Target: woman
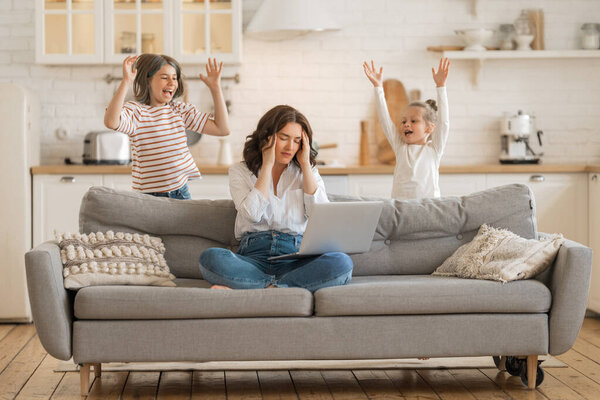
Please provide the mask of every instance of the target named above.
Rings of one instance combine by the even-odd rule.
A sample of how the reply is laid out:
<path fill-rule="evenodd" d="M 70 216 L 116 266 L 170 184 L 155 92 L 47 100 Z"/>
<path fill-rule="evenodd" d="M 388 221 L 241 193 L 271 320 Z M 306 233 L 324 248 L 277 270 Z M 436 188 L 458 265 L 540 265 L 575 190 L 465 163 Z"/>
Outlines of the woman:
<path fill-rule="evenodd" d="M 348 255 L 340 252 L 332 252 L 309 258 L 269 261 L 268 258 L 298 251 L 313 203 L 328 202 L 323 181 L 315 167 L 316 151 L 311 147 L 312 131 L 309 123 L 302 113 L 289 106 L 279 105 L 270 110 L 261 118 L 255 131 L 247 138 L 243 153 L 244 161 L 230 168 L 229 173 L 230 191 L 237 210 L 235 225 L 235 237 L 241 241 L 237 254 L 223 248 L 211 248 L 202 253 L 200 259 L 200 268 L 204 278 L 212 284 L 214 289 L 251 289 L 271 287 L 303 287 L 313 292 L 324 287 L 342 285 L 350 281 L 353 267 L 352 261 Z"/>

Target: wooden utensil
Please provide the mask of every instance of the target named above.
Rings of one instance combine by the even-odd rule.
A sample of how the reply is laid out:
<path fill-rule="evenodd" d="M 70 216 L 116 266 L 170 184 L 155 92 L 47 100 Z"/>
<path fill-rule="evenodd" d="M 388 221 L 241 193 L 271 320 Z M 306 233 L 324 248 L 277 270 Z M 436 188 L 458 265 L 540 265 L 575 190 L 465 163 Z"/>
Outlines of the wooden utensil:
<path fill-rule="evenodd" d="M 537 50 L 544 50 L 545 47 L 544 42 L 544 15 L 542 9 L 534 9 L 529 11 L 529 18 L 533 26 L 534 33 L 534 37 L 533 41 L 531 45 L 532 49 Z"/>
<path fill-rule="evenodd" d="M 398 127 L 402 119 L 402 113 L 409 103 L 407 94 L 403 85 L 399 80 L 393 79 L 388 79 L 383 82 L 383 87 L 388 110 L 391 118 L 395 126 Z M 377 157 L 380 162 L 386 164 L 395 164 L 395 154 L 383 131 L 380 123 L 377 123 L 375 128 L 378 146 L 377 153 Z"/>
<path fill-rule="evenodd" d="M 361 121 L 361 131 L 360 142 L 359 161 L 359 165 L 364 166 L 369 165 L 370 161 L 369 147 L 368 138 L 368 121 Z"/>

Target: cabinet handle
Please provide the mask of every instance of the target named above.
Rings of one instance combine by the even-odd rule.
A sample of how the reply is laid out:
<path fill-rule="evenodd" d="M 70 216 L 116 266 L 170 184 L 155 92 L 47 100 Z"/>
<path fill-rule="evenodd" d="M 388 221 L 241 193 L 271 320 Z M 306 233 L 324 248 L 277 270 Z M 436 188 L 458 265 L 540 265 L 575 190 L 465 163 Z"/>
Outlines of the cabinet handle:
<path fill-rule="evenodd" d="M 60 179 L 61 184 L 62 183 L 75 183 L 75 177 L 69 176 L 65 176 Z"/>
<path fill-rule="evenodd" d="M 543 182 L 545 181 L 545 177 L 542 175 L 533 175 L 530 177 L 530 181 L 533 182 Z"/>
<path fill-rule="evenodd" d="M 593 176 L 592 174 L 591 180 L 595 182 L 596 181 L 598 180 L 598 177 L 595 173 Z"/>

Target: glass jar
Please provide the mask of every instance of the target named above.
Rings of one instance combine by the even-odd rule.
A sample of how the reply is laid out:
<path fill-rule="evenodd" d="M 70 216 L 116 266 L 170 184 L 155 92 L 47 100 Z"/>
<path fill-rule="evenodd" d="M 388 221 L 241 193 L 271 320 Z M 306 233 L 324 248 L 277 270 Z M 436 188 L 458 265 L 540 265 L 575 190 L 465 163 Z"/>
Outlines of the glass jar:
<path fill-rule="evenodd" d="M 515 30 L 517 35 L 530 35 L 534 32 L 531 20 L 530 21 L 528 10 L 522 10 L 520 15 L 517 19 L 514 24 Z"/>
<path fill-rule="evenodd" d="M 499 28 L 499 36 L 500 44 L 499 46 L 501 50 L 513 50 L 514 48 L 513 37 L 515 33 L 515 28 L 513 24 L 501 24 Z"/>
<path fill-rule="evenodd" d="M 592 23 L 584 23 L 581 28 L 581 45 L 582 49 L 592 49 L 596 50 L 600 48 L 600 33 L 598 29 L 598 24 Z"/>

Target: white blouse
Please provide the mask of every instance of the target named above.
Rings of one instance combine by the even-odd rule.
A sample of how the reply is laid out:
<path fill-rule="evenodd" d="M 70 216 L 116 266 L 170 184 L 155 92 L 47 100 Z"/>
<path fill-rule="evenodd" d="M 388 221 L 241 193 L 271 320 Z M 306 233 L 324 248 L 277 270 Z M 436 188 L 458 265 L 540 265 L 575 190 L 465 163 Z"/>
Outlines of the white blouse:
<path fill-rule="evenodd" d="M 316 191 L 312 196 L 303 192 L 303 177 L 302 170 L 292 162 L 287 167 L 282 173 L 277 186 L 277 195 L 274 194 L 273 181 L 271 182 L 268 199 L 254 186 L 258 178 L 248 168 L 243 161 L 229 168 L 229 182 L 230 192 L 237 211 L 235 226 L 235 238 L 240 239 L 244 233 L 272 230 L 292 234 L 304 234 L 309 214 L 314 203 L 324 203 L 329 201 L 325 189 L 324 183 L 316 167 L 312 168 L 318 186 Z"/>
<path fill-rule="evenodd" d="M 447 95 L 445 87 L 437 87 L 438 120 L 428 141 L 424 145 L 406 144 L 393 123 L 390 117 L 386 103 L 383 88 L 375 87 L 378 117 L 384 132 L 395 153 L 396 161 L 392 191 L 392 198 L 399 200 L 440 197 L 439 180 L 439 166 L 449 133 L 449 116 Z"/>

